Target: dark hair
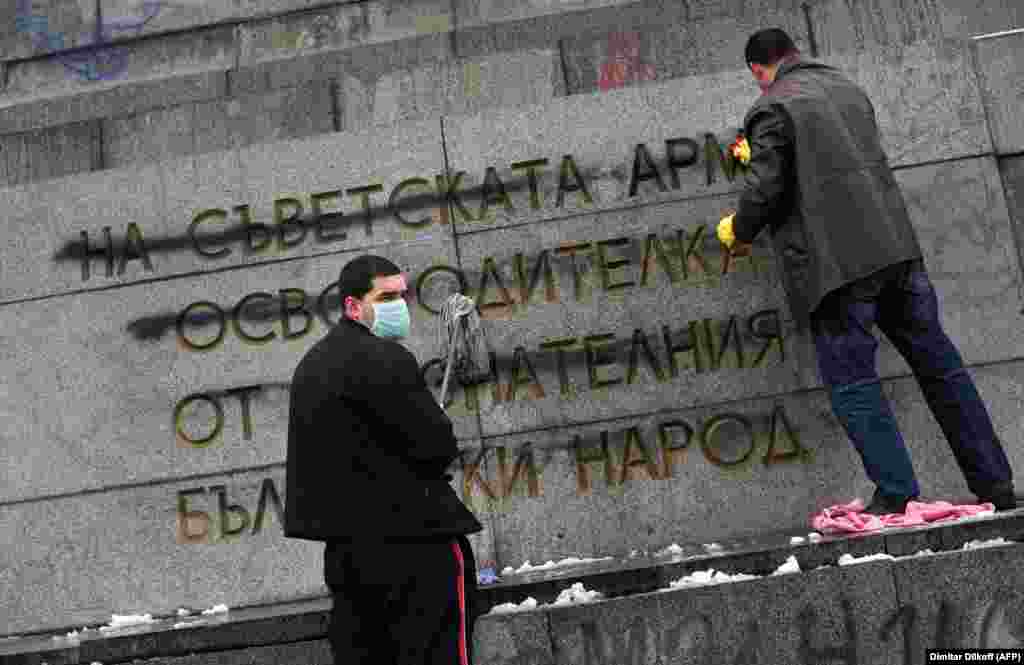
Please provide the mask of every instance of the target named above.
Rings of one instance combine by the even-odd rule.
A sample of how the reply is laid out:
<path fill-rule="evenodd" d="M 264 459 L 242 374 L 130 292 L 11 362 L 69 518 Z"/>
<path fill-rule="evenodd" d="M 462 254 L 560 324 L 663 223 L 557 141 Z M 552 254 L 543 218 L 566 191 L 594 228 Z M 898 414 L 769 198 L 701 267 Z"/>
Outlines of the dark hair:
<path fill-rule="evenodd" d="M 745 48 L 745 56 L 748 67 L 754 63 L 769 66 L 778 62 L 787 55 L 799 52 L 794 42 L 784 30 L 777 28 L 771 28 L 759 31 L 750 37 Z"/>
<path fill-rule="evenodd" d="M 367 254 L 358 257 L 349 262 L 342 268 L 338 282 L 342 316 L 344 316 L 345 308 L 345 301 L 349 295 L 359 300 L 366 295 L 373 287 L 373 279 L 377 277 L 384 277 L 401 274 L 401 269 L 388 259 L 381 257 Z"/>

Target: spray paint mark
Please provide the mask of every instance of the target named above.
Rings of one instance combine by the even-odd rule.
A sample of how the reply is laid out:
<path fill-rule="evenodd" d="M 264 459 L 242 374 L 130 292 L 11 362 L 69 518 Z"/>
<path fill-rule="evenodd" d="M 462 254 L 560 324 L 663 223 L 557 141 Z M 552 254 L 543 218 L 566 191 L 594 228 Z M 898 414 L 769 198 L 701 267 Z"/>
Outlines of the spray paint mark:
<path fill-rule="evenodd" d="M 640 51 L 641 51 L 640 36 L 638 32 L 616 32 L 609 34 L 607 44 L 608 54 L 605 62 L 600 67 L 599 87 L 603 91 L 624 87 L 627 83 L 655 80 L 655 69 L 653 65 L 641 62 Z"/>
<path fill-rule="evenodd" d="M 127 48 L 108 45 L 115 40 L 136 36 L 162 11 L 164 0 L 141 0 L 134 16 L 104 21 L 98 7 L 92 41 L 85 44 L 68 53 L 58 53 L 54 56 L 70 72 L 85 80 L 95 81 L 116 79 L 127 70 L 129 54 Z M 32 0 L 18 0 L 15 23 L 16 31 L 30 35 L 35 49 L 47 51 L 62 51 L 70 47 L 63 32 L 51 30 L 48 16 L 33 13 Z"/>

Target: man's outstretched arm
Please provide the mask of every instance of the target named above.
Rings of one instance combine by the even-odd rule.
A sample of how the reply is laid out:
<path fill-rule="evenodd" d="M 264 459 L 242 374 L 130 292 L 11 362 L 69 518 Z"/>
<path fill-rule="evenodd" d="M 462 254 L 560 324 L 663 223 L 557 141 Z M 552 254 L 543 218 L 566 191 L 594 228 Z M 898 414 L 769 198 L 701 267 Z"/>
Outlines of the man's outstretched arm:
<path fill-rule="evenodd" d="M 737 244 L 750 244 L 765 227 L 779 215 L 783 213 L 782 206 L 790 193 L 789 189 L 792 185 L 793 147 L 783 112 L 774 108 L 757 111 L 748 121 L 747 138 L 751 148 L 750 172 L 745 176 L 746 185 L 741 195 L 737 212 L 733 222 L 733 230 Z"/>

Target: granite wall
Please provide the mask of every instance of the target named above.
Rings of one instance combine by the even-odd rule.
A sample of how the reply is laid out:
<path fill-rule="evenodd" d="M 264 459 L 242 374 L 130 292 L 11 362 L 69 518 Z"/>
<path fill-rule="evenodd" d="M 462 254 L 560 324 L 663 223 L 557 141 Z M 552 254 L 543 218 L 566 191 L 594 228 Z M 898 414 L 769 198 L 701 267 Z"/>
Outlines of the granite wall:
<path fill-rule="evenodd" d="M 436 310 L 455 288 L 477 299 L 494 352 L 494 374 L 489 384 L 455 392 L 450 409 L 463 450 L 453 482 L 487 527 L 474 541 L 480 563 L 497 567 L 566 556 L 597 556 L 802 526 L 814 509 L 870 490 L 855 454 L 828 409 L 808 339 L 793 327 L 771 250 L 762 237 L 752 258 L 727 263 L 713 232 L 718 218 L 736 203 L 743 177 L 724 167 L 720 154 L 758 93 L 741 60 L 746 35 L 762 26 L 783 25 L 806 51 L 841 67 L 868 90 L 938 291 L 947 330 L 961 348 L 1017 470 L 1024 468 L 1020 431 L 1022 372 L 1020 223 L 1024 220 L 1021 35 L 971 39 L 1024 21 L 1018 5 L 928 0 L 901 3 L 900 12 L 877 0 L 688 2 L 420 0 L 322 3 L 303 0 L 228 2 L 19 2 L 0 12 L 0 194 L 8 232 L 0 256 L 0 453 L 0 635 L 104 622 L 114 613 L 171 613 L 178 607 L 261 604 L 323 594 L 321 545 L 283 538 L 281 524 L 288 384 L 297 361 L 339 316 L 332 285 L 345 261 L 367 251 L 390 256 L 410 275 L 414 333 L 407 343 L 438 390 Z M 926 492 L 966 497 L 966 486 L 905 364 L 886 342 L 879 361 Z"/>

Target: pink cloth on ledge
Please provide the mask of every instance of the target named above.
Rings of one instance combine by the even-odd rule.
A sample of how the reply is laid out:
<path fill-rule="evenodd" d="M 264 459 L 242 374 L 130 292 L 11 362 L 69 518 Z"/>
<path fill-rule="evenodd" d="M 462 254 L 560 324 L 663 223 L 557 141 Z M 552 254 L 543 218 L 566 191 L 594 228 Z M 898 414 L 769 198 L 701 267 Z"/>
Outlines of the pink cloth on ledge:
<path fill-rule="evenodd" d="M 987 512 L 994 512 L 994 505 L 990 503 L 955 505 L 945 501 L 925 502 L 909 502 L 904 513 L 881 515 L 874 515 L 863 512 L 865 507 L 863 501 L 859 498 L 849 503 L 832 506 L 813 516 L 811 522 L 813 528 L 821 534 L 857 533 L 878 530 L 882 528 L 916 526 L 929 523 L 972 516 Z"/>

